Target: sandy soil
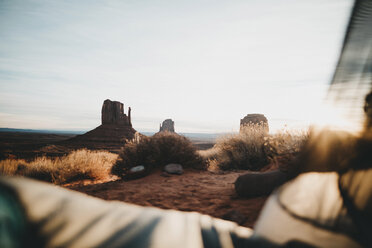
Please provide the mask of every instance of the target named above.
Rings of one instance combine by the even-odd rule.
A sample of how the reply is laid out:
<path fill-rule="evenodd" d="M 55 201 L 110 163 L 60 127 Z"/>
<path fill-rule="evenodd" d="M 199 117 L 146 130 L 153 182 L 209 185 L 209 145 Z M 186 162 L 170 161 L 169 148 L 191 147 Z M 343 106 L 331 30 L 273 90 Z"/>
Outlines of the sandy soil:
<path fill-rule="evenodd" d="M 220 172 L 200 171 L 188 169 L 183 175 L 170 175 L 160 171 L 155 172 L 148 176 L 137 180 L 125 181 L 119 180 L 110 182 L 86 185 L 76 185 L 67 187 L 87 194 L 107 200 L 117 200 L 136 204 L 144 206 L 153 206 L 165 209 L 175 209 L 183 211 L 195 211 L 216 217 L 234 221 L 244 226 L 251 227 L 253 226 L 264 203 L 267 197 L 263 197 L 248 199 L 238 198 L 234 190 L 234 182 L 238 176 L 248 172 Z"/>
<path fill-rule="evenodd" d="M 244 226 L 251 227 L 253 226 L 267 197 L 263 197 L 248 199 L 238 198 L 234 190 L 234 182 L 238 176 L 248 172 L 200 171 L 187 169 L 183 175 L 170 175 L 157 171 L 146 177 L 140 179 L 129 181 L 118 180 L 107 182 L 107 180 L 114 180 L 110 178 L 100 181 L 87 181 L 79 182 L 74 185 L 65 185 L 64 187 L 70 188 L 97 197 L 108 200 L 118 200 L 145 206 L 153 206 L 168 209 L 175 209 L 183 211 L 196 211 L 205 214 L 234 221 Z M 30 159 L 45 154 L 49 156 L 60 156 L 65 154 L 70 150 L 65 147 L 59 145 L 61 141 L 68 139 L 72 135 L 64 135 L 29 133 L 0 133 L 0 158 L 14 157 Z M 199 149 L 205 149 L 214 145 L 208 140 L 203 140 L 195 139 L 191 142 Z M 272 169 L 270 165 L 261 171 Z"/>

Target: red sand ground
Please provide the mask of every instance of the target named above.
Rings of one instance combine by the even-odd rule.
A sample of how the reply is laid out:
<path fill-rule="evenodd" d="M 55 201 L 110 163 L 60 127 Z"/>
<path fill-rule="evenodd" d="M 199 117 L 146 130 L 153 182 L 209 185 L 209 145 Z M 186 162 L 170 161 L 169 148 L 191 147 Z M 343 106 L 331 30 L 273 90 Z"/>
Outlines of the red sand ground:
<path fill-rule="evenodd" d="M 234 190 L 234 182 L 238 176 L 248 172 L 219 172 L 201 171 L 188 169 L 181 175 L 170 175 L 157 171 L 146 177 L 137 180 L 125 181 L 121 180 L 97 184 L 68 186 L 70 188 L 97 197 L 107 200 L 117 200 L 136 204 L 144 206 L 153 206 L 165 209 L 175 209 L 183 211 L 194 211 L 220 218 L 233 210 L 237 211 L 243 215 L 243 217 L 238 217 L 236 222 L 241 222 L 243 226 L 253 227 L 260 211 L 267 197 L 261 197 L 248 199 L 238 198 Z M 224 217 L 233 221 L 235 217 Z"/>
<path fill-rule="evenodd" d="M 238 198 L 234 190 L 234 183 L 237 177 L 242 174 L 247 173 L 247 171 L 239 172 L 219 172 L 199 171 L 187 169 L 184 174 L 179 176 L 175 175 L 167 177 L 160 171 L 154 173 L 146 177 L 131 181 L 110 181 L 114 179 L 112 177 L 102 181 L 87 181 L 66 185 L 65 187 L 89 194 L 107 200 L 118 200 L 145 206 L 153 206 L 168 209 L 175 209 L 183 211 L 194 211 L 220 218 L 223 218 L 225 214 L 235 210 L 243 216 L 235 216 L 230 214 L 226 219 L 234 220 L 249 228 L 253 226 L 267 197 L 263 197 L 248 199 Z M 29 159 L 35 157 L 35 155 L 47 154 L 50 156 L 59 156 L 70 152 L 66 147 L 60 146 L 58 142 L 68 139 L 71 135 L 38 134 L 20 133 L 16 132 L 10 133 L 0 132 L 0 154 L 5 158 L 10 156 Z M 209 141 L 205 141 L 193 140 L 194 145 L 199 148 L 209 148 L 214 144 Z M 276 165 L 269 165 L 261 171 L 275 169 Z"/>

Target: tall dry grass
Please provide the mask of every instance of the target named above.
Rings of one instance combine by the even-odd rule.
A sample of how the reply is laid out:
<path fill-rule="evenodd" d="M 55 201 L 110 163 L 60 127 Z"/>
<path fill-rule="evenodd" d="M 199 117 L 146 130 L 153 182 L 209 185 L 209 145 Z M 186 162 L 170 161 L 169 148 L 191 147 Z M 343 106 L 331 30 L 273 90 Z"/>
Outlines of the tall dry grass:
<path fill-rule="evenodd" d="M 111 168 L 116 161 L 118 155 L 103 151 L 92 151 L 85 149 L 74 151 L 65 156 L 58 158 L 39 157 L 30 162 L 20 159 L 7 159 L 0 162 L 0 174 L 7 175 L 19 175 L 33 178 L 58 184 L 61 184 L 84 179 L 104 179 L 109 177 Z"/>
<path fill-rule="evenodd" d="M 276 163 L 279 167 L 281 171 L 287 172 L 292 170 L 294 160 L 299 154 L 303 149 L 305 145 L 309 138 L 309 130 L 292 130 L 282 129 L 282 130 L 274 134 L 267 136 L 265 146 L 267 146 L 270 151 L 270 161 Z"/>
<path fill-rule="evenodd" d="M 232 134 L 221 137 L 218 139 L 214 147 L 205 151 L 199 151 L 199 153 L 208 163 L 209 167 L 227 170 L 241 169 L 246 170 L 259 170 L 271 162 L 279 162 L 279 166 L 283 166 L 282 170 L 286 170 L 285 165 L 297 155 L 308 136 L 307 132 L 292 131 L 284 130 L 272 135 L 266 133 L 259 124 L 249 124 L 237 134 Z"/>
<path fill-rule="evenodd" d="M 314 171 L 345 171 L 349 168 L 355 166 L 360 166 L 366 158 L 370 159 L 371 156 L 368 156 L 372 150 L 367 150 L 371 148 L 371 138 L 368 138 L 368 134 L 363 134 L 360 138 L 359 136 L 345 131 L 325 129 L 311 129 L 309 133 L 309 137 L 296 158 L 295 162 L 289 165 L 291 166 L 290 171 L 294 175 L 305 172 Z"/>

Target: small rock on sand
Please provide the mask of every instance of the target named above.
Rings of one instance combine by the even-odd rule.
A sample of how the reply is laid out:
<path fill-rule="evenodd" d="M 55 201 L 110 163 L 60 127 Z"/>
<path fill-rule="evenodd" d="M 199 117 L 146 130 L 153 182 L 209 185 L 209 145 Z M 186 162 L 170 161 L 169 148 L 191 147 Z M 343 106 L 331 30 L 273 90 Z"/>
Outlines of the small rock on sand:
<path fill-rule="evenodd" d="M 272 170 L 274 171 L 262 172 L 252 172 L 239 176 L 235 182 L 235 190 L 239 197 L 256 197 L 260 196 L 269 195 L 273 190 L 287 181 L 288 174 L 284 173 L 279 170 Z"/>
<path fill-rule="evenodd" d="M 139 166 L 132 167 L 130 170 L 131 174 L 132 173 L 140 172 L 145 170 L 145 167 L 143 165 L 139 165 Z"/>
<path fill-rule="evenodd" d="M 180 175 L 183 174 L 183 169 L 182 165 L 178 164 L 172 164 L 174 163 L 170 164 L 169 164 L 164 167 L 164 171 L 170 174 L 176 174 Z"/>
<path fill-rule="evenodd" d="M 148 172 L 145 167 L 146 166 L 140 165 L 133 167 L 129 169 L 128 173 L 122 178 L 126 180 L 131 180 L 141 178 L 147 175 L 148 173 Z"/>

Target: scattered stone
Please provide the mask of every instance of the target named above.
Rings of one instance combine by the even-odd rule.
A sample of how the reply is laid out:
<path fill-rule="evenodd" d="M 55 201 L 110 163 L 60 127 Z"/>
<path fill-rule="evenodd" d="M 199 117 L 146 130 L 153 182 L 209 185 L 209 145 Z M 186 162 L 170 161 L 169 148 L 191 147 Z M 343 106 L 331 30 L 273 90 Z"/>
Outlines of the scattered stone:
<path fill-rule="evenodd" d="M 240 120 L 240 131 L 242 131 L 246 126 L 253 125 L 261 126 L 262 127 L 264 132 L 267 133 L 269 132 L 269 127 L 267 118 L 262 114 L 249 114 L 244 117 L 244 118 Z"/>
<path fill-rule="evenodd" d="M 164 171 L 170 174 L 176 174 L 180 175 L 183 174 L 183 169 L 182 165 L 178 164 L 169 164 L 164 167 Z"/>
<path fill-rule="evenodd" d="M 141 165 L 139 165 L 134 167 L 133 167 L 129 169 L 129 170 L 123 178 L 123 179 L 128 180 L 138 179 L 144 177 L 148 175 L 148 171 L 145 166 Z"/>
<path fill-rule="evenodd" d="M 256 197 L 265 195 L 269 195 L 275 188 L 285 183 L 288 179 L 288 175 L 278 170 L 275 170 L 267 172 L 252 172 L 242 175 L 238 177 L 235 183 L 235 190 L 237 194 L 241 197 Z"/>
<path fill-rule="evenodd" d="M 243 214 L 237 210 L 231 210 L 222 216 L 223 219 L 235 222 L 240 225 L 242 225 L 247 221 L 247 217 Z"/>
<path fill-rule="evenodd" d="M 129 173 L 135 173 L 140 172 L 145 170 L 145 167 L 143 165 L 139 165 L 139 166 L 132 167 L 129 171 L 131 172 Z"/>
<path fill-rule="evenodd" d="M 171 120 L 173 119 L 166 119 L 166 121 L 165 119 L 161 125 L 160 123 L 160 127 L 159 132 L 167 131 L 170 132 L 175 132 L 174 123 L 175 122 Z"/>

